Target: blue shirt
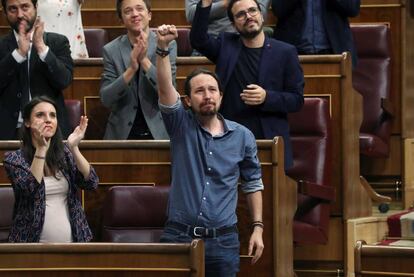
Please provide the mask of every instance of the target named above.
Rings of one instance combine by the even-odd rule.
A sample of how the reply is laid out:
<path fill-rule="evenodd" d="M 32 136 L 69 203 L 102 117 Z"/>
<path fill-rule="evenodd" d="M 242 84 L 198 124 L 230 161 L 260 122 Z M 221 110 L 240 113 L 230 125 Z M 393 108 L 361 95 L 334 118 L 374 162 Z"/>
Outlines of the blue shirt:
<path fill-rule="evenodd" d="M 237 220 L 236 212 L 238 192 L 238 181 L 241 176 L 241 188 L 244 193 L 249 193 L 263 190 L 260 164 L 257 157 L 257 148 L 254 136 L 248 129 L 237 123 L 224 119 L 219 115 L 224 124 L 224 133 L 214 137 L 200 125 L 196 117 L 191 110 L 186 111 L 178 98 L 176 104 L 170 107 L 159 104 L 167 131 L 170 135 L 172 163 L 172 183 L 169 197 L 168 220 L 195 226 L 214 227 L 218 228 L 235 224 Z"/>
<path fill-rule="evenodd" d="M 322 0 L 302 0 L 302 9 L 304 9 L 305 18 L 303 27 L 302 38 L 300 43 L 297 47 L 300 53 L 312 54 L 316 54 L 323 50 L 327 50 L 331 48 L 324 25 L 322 11 L 326 7 L 322 7 Z"/>

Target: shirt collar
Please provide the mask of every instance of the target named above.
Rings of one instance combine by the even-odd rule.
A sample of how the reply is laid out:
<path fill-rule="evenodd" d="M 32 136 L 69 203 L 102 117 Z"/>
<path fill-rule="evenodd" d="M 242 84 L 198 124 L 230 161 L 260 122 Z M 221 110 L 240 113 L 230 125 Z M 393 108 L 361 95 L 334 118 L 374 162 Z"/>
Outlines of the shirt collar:
<path fill-rule="evenodd" d="M 219 121 L 220 119 L 223 123 L 224 132 L 220 135 L 216 136 L 213 137 L 222 137 L 226 135 L 226 134 L 235 130 L 236 126 L 235 122 L 230 121 L 225 119 L 220 113 L 217 114 Z M 197 117 L 193 111 L 192 112 L 194 118 L 201 130 L 202 130 L 210 135 L 212 134 L 206 130 L 200 123 Z"/>

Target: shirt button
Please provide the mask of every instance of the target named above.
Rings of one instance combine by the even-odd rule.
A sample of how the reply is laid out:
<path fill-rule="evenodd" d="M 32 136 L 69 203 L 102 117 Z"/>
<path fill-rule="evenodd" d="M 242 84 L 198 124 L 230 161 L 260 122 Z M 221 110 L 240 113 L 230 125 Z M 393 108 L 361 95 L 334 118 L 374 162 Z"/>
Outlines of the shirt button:
<path fill-rule="evenodd" d="M 207 185 L 209 185 L 209 182 L 206 182 Z"/>
<path fill-rule="evenodd" d="M 203 197 L 203 200 L 206 200 L 206 197 Z"/>
<path fill-rule="evenodd" d="M 213 154 L 210 150 L 209 154 L 212 155 Z"/>
<path fill-rule="evenodd" d="M 202 212 L 200 212 L 199 215 L 202 216 Z"/>
<path fill-rule="evenodd" d="M 211 171 L 211 168 L 208 168 L 208 171 Z"/>
<path fill-rule="evenodd" d="M 21 98 L 22 94 L 21 93 L 17 93 L 17 97 L 20 98 Z"/>

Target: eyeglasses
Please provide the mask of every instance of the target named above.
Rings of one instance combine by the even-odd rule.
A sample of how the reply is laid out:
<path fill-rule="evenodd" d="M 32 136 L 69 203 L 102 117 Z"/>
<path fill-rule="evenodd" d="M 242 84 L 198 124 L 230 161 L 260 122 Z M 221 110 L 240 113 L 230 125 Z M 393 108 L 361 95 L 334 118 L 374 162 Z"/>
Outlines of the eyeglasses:
<path fill-rule="evenodd" d="M 253 17 L 254 16 L 256 16 L 259 12 L 260 11 L 258 7 L 251 7 L 244 11 L 241 11 L 234 15 L 234 17 L 238 20 L 245 20 L 247 18 L 247 14 L 248 14 Z"/>

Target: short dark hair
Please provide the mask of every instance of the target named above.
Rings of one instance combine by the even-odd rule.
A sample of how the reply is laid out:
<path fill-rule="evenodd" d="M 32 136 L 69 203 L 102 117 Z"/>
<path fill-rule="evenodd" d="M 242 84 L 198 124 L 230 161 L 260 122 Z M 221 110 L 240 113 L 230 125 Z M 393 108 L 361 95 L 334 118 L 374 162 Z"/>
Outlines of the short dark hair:
<path fill-rule="evenodd" d="M 223 93 L 222 86 L 219 78 L 216 73 L 204 68 L 197 68 L 191 72 L 187 77 L 185 81 L 184 90 L 186 96 L 191 97 L 191 85 L 190 83 L 193 78 L 201 74 L 204 74 L 212 76 L 216 81 L 217 82 L 220 93 L 221 94 Z"/>
<path fill-rule="evenodd" d="M 122 19 L 122 12 L 121 7 L 123 0 L 116 0 L 116 10 L 119 18 Z M 143 0 L 144 3 L 146 7 L 149 12 L 151 11 L 151 4 L 150 0 Z"/>
<path fill-rule="evenodd" d="M 234 22 L 234 14 L 233 16 L 231 9 L 232 11 L 232 8 L 236 2 L 240 1 L 242 0 L 230 0 L 230 1 L 227 8 L 227 14 L 229 19 L 233 24 Z M 261 8 L 258 1 L 257 0 L 253 0 L 256 4 L 261 14 Z"/>
<path fill-rule="evenodd" d="M 3 10 L 6 15 L 7 12 L 6 8 L 7 2 L 9 0 L 1 0 L 2 2 Z M 37 0 L 31 0 L 31 1 L 35 8 L 36 8 L 37 2 Z"/>
<path fill-rule="evenodd" d="M 34 97 L 24 108 L 22 114 L 23 119 L 24 123 L 22 124 L 20 132 L 21 136 L 21 149 L 25 158 L 30 164 L 33 159 L 36 148 L 35 149 L 32 143 L 32 137 L 30 128 L 25 126 L 26 122 L 30 121 L 31 113 L 35 106 L 41 103 L 48 103 L 54 106 L 54 107 L 57 112 L 58 108 L 56 104 L 53 100 L 46 96 L 40 96 L 38 97 Z M 68 167 L 64 158 L 64 146 L 62 140 L 62 136 L 59 125 L 58 123 L 55 135 L 51 139 L 50 145 L 46 155 L 46 162 L 52 173 L 55 177 L 59 170 L 64 170 Z"/>

